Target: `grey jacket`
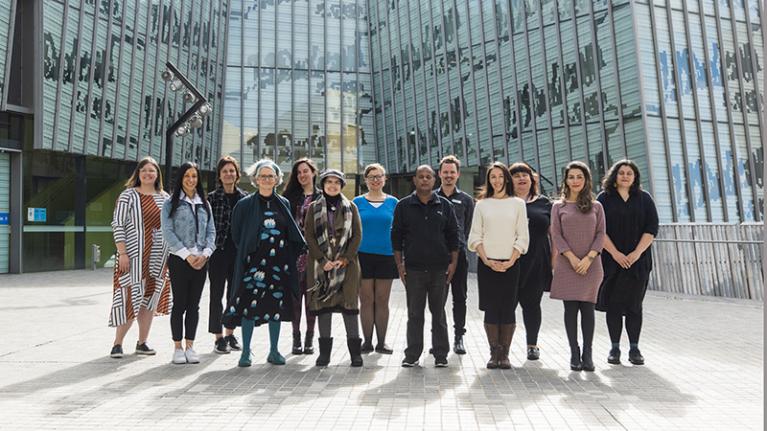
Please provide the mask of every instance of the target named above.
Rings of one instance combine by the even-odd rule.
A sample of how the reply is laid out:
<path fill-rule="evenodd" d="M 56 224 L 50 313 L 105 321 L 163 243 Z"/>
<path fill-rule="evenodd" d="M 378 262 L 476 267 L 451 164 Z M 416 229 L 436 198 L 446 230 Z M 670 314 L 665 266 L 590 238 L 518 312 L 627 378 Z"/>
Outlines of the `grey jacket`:
<path fill-rule="evenodd" d="M 163 235 L 170 252 L 184 259 L 190 254 L 202 254 L 209 257 L 216 248 L 215 243 L 216 233 L 214 220 L 209 204 L 207 212 L 202 204 L 195 204 L 193 209 L 192 204 L 185 200 L 181 200 L 172 218 L 170 217 L 171 203 L 168 198 L 162 208 L 161 223 Z"/>

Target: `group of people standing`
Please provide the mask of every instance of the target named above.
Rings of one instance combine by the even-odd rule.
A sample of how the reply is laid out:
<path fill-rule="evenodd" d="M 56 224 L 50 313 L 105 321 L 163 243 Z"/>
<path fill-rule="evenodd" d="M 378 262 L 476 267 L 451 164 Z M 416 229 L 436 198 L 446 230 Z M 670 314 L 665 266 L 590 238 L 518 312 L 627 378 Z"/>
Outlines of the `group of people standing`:
<path fill-rule="evenodd" d="M 174 364 L 197 363 L 201 360 L 193 348 L 199 319 L 199 306 L 206 278 L 210 279 L 209 332 L 215 336 L 214 353 L 241 352 L 238 366 L 251 366 L 251 340 L 255 326 L 267 325 L 271 343 L 266 361 L 279 366 L 286 363 L 278 348 L 281 322 L 292 321 L 292 354 L 315 354 L 315 325 L 319 329 L 317 366 L 328 366 L 333 345 L 332 314 L 342 315 L 352 367 L 363 366 L 363 353 L 393 354 L 386 342 L 392 281 L 397 277 L 404 283 L 407 301 L 407 342 L 402 367 L 415 367 L 423 354 L 425 310 L 427 304 L 431 315 L 431 350 L 435 367 L 446 367 L 450 345 L 445 308 L 449 291 L 453 299 L 454 353 L 465 354 L 468 251 L 476 252 L 479 305 L 490 350 L 487 368 L 511 369 L 509 353 L 516 326 L 516 307 L 520 304 L 525 328 L 528 360 L 540 359 L 541 302 L 544 290 L 564 302 L 564 321 L 571 352 L 570 369 L 593 371 L 592 346 L 596 310 L 605 311 L 612 345 L 607 362 L 620 365 L 620 341 L 624 320 L 630 343 L 629 361 L 636 365 L 645 363 L 638 346 L 642 322 L 642 304 L 652 266 L 650 247 L 658 229 L 658 216 L 651 196 L 640 188 L 640 171 L 630 159 L 614 163 L 602 182 L 602 192 L 595 198 L 589 166 L 571 161 L 565 168 L 559 199 L 553 201 L 539 192 L 539 177 L 528 163 L 491 163 L 476 199 L 457 188 L 461 165 L 454 155 L 441 159 L 437 173 L 429 165 L 418 166 L 413 179 L 415 191 L 400 200 L 384 192 L 386 170 L 375 162 L 362 171 L 368 192 L 349 201 L 341 191 L 347 185 L 344 173 L 331 168 L 320 172 L 313 161 L 305 157 L 294 162 L 282 196 L 276 192 L 283 181 L 283 170 L 270 159 L 259 160 L 245 171 L 256 191 L 249 195 L 238 187 L 241 171 L 236 159 L 224 155 L 217 164 L 217 188 L 205 195 L 197 165 L 188 161 L 179 167 L 170 196 L 163 191 L 159 166 L 150 156 L 140 161 L 118 199 L 112 223 L 117 250 L 110 326 L 117 327 L 111 357 L 123 357 L 123 340 L 134 319 L 140 324 L 136 354 L 152 355 L 156 353 L 146 342 L 154 315 L 170 314 Z M 242 345 L 233 333 L 238 325 L 241 329 Z M 577 337 L 580 314 L 581 340 Z M 442 183 L 435 191 L 437 175 Z"/>

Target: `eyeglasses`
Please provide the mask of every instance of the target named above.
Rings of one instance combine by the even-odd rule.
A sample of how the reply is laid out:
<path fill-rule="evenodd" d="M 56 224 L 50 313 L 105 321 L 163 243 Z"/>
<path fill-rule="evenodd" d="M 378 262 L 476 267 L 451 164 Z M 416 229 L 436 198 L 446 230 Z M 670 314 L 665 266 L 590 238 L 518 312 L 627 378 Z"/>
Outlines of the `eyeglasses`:
<path fill-rule="evenodd" d="M 382 175 L 370 175 L 365 178 L 371 181 L 380 181 L 384 179 L 384 176 Z"/>
<path fill-rule="evenodd" d="M 276 176 L 274 175 L 259 175 L 257 178 L 261 180 L 270 181 L 272 181 L 276 179 Z"/>

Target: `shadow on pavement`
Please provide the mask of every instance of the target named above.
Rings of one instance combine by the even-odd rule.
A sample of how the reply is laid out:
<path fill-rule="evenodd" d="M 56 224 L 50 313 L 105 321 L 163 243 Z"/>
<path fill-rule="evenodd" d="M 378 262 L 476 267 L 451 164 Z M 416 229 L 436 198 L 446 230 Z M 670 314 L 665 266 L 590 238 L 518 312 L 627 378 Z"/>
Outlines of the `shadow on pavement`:
<path fill-rule="evenodd" d="M 390 368 L 386 371 L 396 371 L 396 377 L 381 385 L 372 387 L 364 391 L 356 400 L 359 405 L 376 407 L 376 414 L 385 415 L 388 420 L 406 415 L 409 409 L 416 408 L 440 401 L 445 391 L 453 390 L 462 384 L 461 367 L 460 362 L 453 354 L 448 357 L 450 362 L 448 368 L 435 368 L 433 364 L 433 357 L 429 355 L 422 355 L 419 361 L 420 365 L 412 368 Z"/>
<path fill-rule="evenodd" d="M 0 394 L 17 394 L 21 396 L 30 395 L 40 391 L 49 391 L 53 389 L 70 385 L 80 385 L 90 380 L 94 380 L 120 372 L 133 363 L 142 360 L 150 360 L 151 357 L 144 357 L 133 354 L 129 354 L 120 359 L 114 359 L 107 356 L 66 368 L 31 379 L 6 386 L 0 386 Z"/>
<path fill-rule="evenodd" d="M 313 365 L 317 354 L 311 356 L 311 364 L 299 364 L 301 357 L 288 355 L 286 366 L 276 366 L 268 363 L 260 355 L 253 358 L 253 366 L 244 368 L 237 367 L 237 361 L 232 361 L 232 368 L 201 373 L 192 381 L 181 387 L 175 387 L 157 396 L 156 408 L 154 412 L 145 412 L 150 416 L 155 414 L 171 418 L 182 417 L 199 413 L 200 408 L 230 398 L 244 399 L 251 413 L 263 409 L 270 411 L 278 406 L 297 405 L 303 402 L 315 403 L 318 398 L 331 398 L 339 391 L 345 391 L 356 386 L 365 386 L 373 379 L 380 368 L 367 362 L 363 368 L 350 368 L 348 359 L 331 363 L 329 367 L 317 367 Z M 183 396 L 185 401 L 182 409 L 174 402 L 174 409 L 168 409 L 164 404 L 163 399 L 173 400 Z M 304 415 L 304 411 L 296 410 L 296 415 Z M 237 405 L 243 404 L 241 399 Z"/>
<path fill-rule="evenodd" d="M 605 410 L 614 421 L 612 426 L 623 426 L 616 414 L 633 409 L 670 418 L 685 417 L 687 408 L 693 406 L 697 398 L 693 395 L 682 393 L 675 385 L 657 374 L 649 367 L 614 366 L 598 362 L 596 373 L 545 368 L 540 362 L 526 361 L 523 366 L 515 366 L 510 370 L 481 370 L 467 391 L 456 395 L 462 407 L 474 409 L 481 409 L 488 405 L 493 414 L 481 414 L 477 412 L 476 417 L 480 425 L 494 426 L 497 422 L 510 419 L 517 412 L 531 406 L 539 405 L 547 399 L 557 402 L 570 411 L 574 411 L 589 425 L 600 427 L 606 426 L 593 411 L 596 405 Z M 543 422 L 542 427 L 552 426 Z"/>
<path fill-rule="evenodd" d="M 200 354 L 200 364 L 172 364 L 169 360 L 157 366 L 118 380 L 100 384 L 87 391 L 62 396 L 50 404 L 57 407 L 49 413 L 57 415 L 73 415 L 84 406 L 88 406 L 89 409 L 126 397 L 138 395 L 142 392 L 173 384 L 173 382 L 198 373 L 213 363 L 222 356 L 214 353 Z"/>

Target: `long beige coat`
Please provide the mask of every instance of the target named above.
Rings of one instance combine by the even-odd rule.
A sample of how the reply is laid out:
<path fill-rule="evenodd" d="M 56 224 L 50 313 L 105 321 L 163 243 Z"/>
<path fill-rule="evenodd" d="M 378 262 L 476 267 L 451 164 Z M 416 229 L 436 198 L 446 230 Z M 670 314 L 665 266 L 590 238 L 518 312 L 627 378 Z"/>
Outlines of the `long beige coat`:
<path fill-rule="evenodd" d="M 318 292 L 309 292 L 309 306 L 310 310 L 317 313 L 340 312 L 347 314 L 357 314 L 359 310 L 358 300 L 359 296 L 359 286 L 361 279 L 361 271 L 358 258 L 358 250 L 362 237 L 361 222 L 356 204 L 350 202 L 352 213 L 352 232 L 346 252 L 342 256 L 349 261 L 341 291 L 325 302 L 319 302 L 318 297 Z M 315 233 L 315 227 L 313 214 L 315 206 L 322 202 L 316 201 L 309 206 L 304 222 L 305 238 L 308 248 L 308 259 L 306 273 L 307 288 L 309 289 L 313 286 L 315 281 L 314 265 L 318 260 L 322 266 L 327 262 L 319 247 Z M 336 239 L 335 243 L 339 243 L 343 230 L 344 221 L 340 214 L 334 219 L 333 234 Z"/>

